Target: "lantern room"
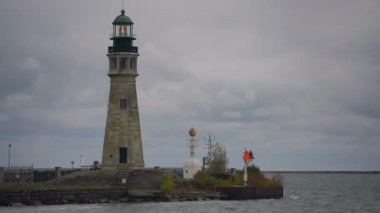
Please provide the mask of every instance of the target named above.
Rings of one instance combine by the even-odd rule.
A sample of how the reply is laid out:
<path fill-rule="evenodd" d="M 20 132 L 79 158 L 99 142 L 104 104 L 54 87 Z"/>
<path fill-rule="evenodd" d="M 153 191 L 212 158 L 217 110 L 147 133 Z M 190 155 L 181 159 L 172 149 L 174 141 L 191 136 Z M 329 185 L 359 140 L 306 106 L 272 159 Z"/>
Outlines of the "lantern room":
<path fill-rule="evenodd" d="M 121 10 L 121 15 L 117 16 L 113 22 L 113 34 L 112 36 L 113 38 L 118 37 L 126 37 L 133 38 L 133 23 L 131 19 L 127 16 L 125 15 L 125 11 L 123 10 Z"/>
<path fill-rule="evenodd" d="M 121 14 L 116 17 L 112 23 L 113 25 L 113 31 L 111 35 L 111 40 L 113 40 L 113 46 L 109 47 L 109 53 L 116 52 L 128 52 L 137 53 L 138 51 L 137 47 L 133 47 L 133 40 L 135 40 L 133 32 L 133 24 L 134 24 L 131 19 L 127 16 L 125 14 L 125 10 L 121 10 Z"/>

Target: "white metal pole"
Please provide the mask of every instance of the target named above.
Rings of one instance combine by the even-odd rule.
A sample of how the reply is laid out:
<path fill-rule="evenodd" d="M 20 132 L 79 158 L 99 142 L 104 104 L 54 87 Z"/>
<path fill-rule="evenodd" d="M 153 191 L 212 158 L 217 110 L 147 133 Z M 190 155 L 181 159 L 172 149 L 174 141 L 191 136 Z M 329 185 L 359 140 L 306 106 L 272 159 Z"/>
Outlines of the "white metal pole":
<path fill-rule="evenodd" d="M 243 178 L 245 187 L 247 184 L 248 177 L 247 176 L 247 164 L 248 160 L 244 160 L 244 171 Z"/>

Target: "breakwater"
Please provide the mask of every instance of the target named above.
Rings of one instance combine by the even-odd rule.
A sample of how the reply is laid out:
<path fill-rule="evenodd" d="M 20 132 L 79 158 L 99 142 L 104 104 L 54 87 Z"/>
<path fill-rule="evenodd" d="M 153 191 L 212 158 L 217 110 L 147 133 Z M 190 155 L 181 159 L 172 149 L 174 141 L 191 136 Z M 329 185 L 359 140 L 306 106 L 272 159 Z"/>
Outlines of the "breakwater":
<path fill-rule="evenodd" d="M 43 205 L 70 204 L 112 203 L 133 202 L 161 202 L 196 201 L 219 200 L 235 200 L 279 198 L 283 197 L 283 187 L 267 188 L 263 188 L 251 186 L 240 187 L 239 185 L 235 187 L 221 187 L 217 188 L 217 192 L 211 193 L 201 192 L 167 193 L 169 194 L 162 193 L 156 190 L 140 190 L 134 189 L 129 192 L 126 188 L 89 189 L 60 189 L 38 190 L 0 190 L 0 206 L 13 206 L 30 205 L 34 206 Z"/>
<path fill-rule="evenodd" d="M 249 186 L 231 186 L 229 187 L 218 187 L 217 190 L 219 192 L 223 195 L 222 198 L 228 200 L 239 200 L 258 199 L 278 199 L 283 197 L 283 186 L 269 187 L 263 188 L 265 187 Z"/>
<path fill-rule="evenodd" d="M 85 189 L 87 190 L 79 189 L 60 189 L 38 190 L 2 190 L 0 193 L 0 206 L 30 205 L 49 205 L 58 204 L 81 203 L 90 203 L 103 202 L 116 201 L 126 196 L 126 190 L 117 188 L 112 189 Z"/>
<path fill-rule="evenodd" d="M 135 202 L 159 202 L 182 201 L 218 200 L 222 199 L 221 193 L 197 193 L 165 194 L 158 191 L 151 191 L 143 190 L 138 193 L 135 192 L 131 195 L 126 189 L 118 188 L 113 188 L 111 189 L 66 189 L 44 190 L 2 190 L 0 193 L 0 206 L 19 206 L 26 205 L 30 206 L 66 204 L 80 204 L 103 203 L 112 203 Z"/>
<path fill-rule="evenodd" d="M 223 187 L 217 188 L 216 192 L 209 192 L 206 190 L 180 190 L 169 193 L 165 193 L 161 192 L 160 187 L 164 173 L 158 170 L 134 170 L 132 171 L 83 171 L 74 173 L 42 184 L 32 185 L 9 185 L 8 188 L 0 188 L 0 206 L 37 205 L 72 204 L 106 203 L 129 202 L 158 202 L 181 201 L 218 200 L 222 200 L 226 199 L 231 200 L 255 199 L 270 198 L 281 198 L 283 195 L 283 187 L 262 188 L 252 186 L 242 187 L 244 186 Z"/>

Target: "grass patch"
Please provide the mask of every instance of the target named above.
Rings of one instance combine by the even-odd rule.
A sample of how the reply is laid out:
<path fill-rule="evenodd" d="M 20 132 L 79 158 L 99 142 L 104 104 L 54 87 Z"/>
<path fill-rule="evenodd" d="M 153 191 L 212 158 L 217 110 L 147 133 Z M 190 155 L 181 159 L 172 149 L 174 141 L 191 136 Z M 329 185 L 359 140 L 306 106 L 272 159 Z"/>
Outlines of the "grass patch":
<path fill-rule="evenodd" d="M 230 180 L 228 180 L 217 178 L 211 175 L 211 174 L 204 171 L 200 171 L 196 173 L 193 180 L 193 184 L 195 187 L 209 191 L 213 191 L 217 188 L 216 187 L 228 186 L 232 184 L 231 183 Z"/>
<path fill-rule="evenodd" d="M 278 174 L 272 177 L 272 179 L 265 177 L 261 172 L 259 168 L 254 166 L 251 166 L 247 168 L 248 180 L 248 184 L 251 185 L 262 187 L 264 188 L 275 187 L 283 186 L 283 178 L 282 176 Z"/>
<path fill-rule="evenodd" d="M 214 175 L 210 173 L 204 171 L 200 171 L 194 176 L 194 180 L 192 181 L 192 185 L 197 188 L 201 190 L 214 191 L 218 187 L 223 187 L 235 185 L 243 185 L 244 183 L 243 176 L 243 172 L 239 172 L 233 175 L 229 175 L 227 179 L 218 178 Z M 278 187 L 283 186 L 283 179 L 281 175 L 276 175 L 271 179 L 264 176 L 261 172 L 259 168 L 254 166 L 247 167 L 248 179 L 248 185 L 251 185 L 265 188 L 274 187 Z"/>

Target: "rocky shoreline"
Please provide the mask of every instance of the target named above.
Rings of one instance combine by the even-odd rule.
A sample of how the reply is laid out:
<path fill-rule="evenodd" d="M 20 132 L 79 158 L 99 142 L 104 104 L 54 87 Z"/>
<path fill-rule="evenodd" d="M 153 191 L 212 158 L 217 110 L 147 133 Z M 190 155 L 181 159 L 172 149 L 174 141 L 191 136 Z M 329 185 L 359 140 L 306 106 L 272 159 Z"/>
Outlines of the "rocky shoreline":
<path fill-rule="evenodd" d="M 12 191 L 14 190 L 2 191 L 0 194 L 0 206 L 6 207 L 23 206 L 57 205 L 72 204 L 91 204 L 96 203 L 100 204 L 113 203 L 128 203 L 151 202 L 172 202 L 195 201 L 220 200 L 224 198 L 220 193 L 208 193 L 192 192 L 177 194 L 166 194 L 156 191 L 143 191 L 131 193 L 124 189 L 115 188 L 113 189 L 97 189 L 77 190 L 73 189 L 67 190 L 26 190 Z"/>
<path fill-rule="evenodd" d="M 0 206 L 28 206 L 51 205 L 105 203 L 123 203 L 154 202 L 171 202 L 194 201 L 221 200 L 271 199 L 283 198 L 283 187 L 281 186 L 263 188 L 254 186 L 236 186 L 218 187 L 210 192 L 204 189 L 192 190 L 198 188 L 191 186 L 188 182 L 178 181 L 177 184 L 184 184 L 179 189 L 167 193 L 160 188 L 163 176 L 167 174 L 159 170 L 133 170 L 131 171 L 81 171 L 40 184 L 9 186 L 0 189 Z"/>

